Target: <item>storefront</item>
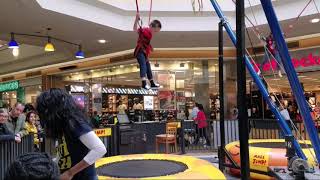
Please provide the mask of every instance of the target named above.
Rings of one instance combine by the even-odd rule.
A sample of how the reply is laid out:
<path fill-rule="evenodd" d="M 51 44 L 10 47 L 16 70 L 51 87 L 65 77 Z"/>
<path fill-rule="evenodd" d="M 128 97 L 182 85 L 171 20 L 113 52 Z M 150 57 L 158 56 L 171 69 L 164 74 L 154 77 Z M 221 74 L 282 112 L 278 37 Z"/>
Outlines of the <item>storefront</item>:
<path fill-rule="evenodd" d="M 8 82 L 0 83 L 0 107 L 12 107 L 15 103 L 19 102 L 26 103 L 30 103 L 35 104 L 36 100 L 36 98 L 41 92 L 41 78 L 39 77 L 37 78 L 32 78 L 16 81 L 12 81 Z"/>
<path fill-rule="evenodd" d="M 219 118 L 219 113 L 218 84 L 218 71 L 217 60 L 212 59 L 210 60 L 183 60 L 161 59 L 156 62 L 152 60 L 152 67 L 154 75 L 154 79 L 161 84 L 160 90 L 152 91 L 145 91 L 140 88 L 141 84 L 139 76 L 139 68 L 134 61 L 129 61 L 119 65 L 111 65 L 81 72 L 74 72 L 55 75 L 67 87 L 78 102 L 92 115 L 96 110 L 98 114 L 107 113 L 117 113 L 117 109 L 120 101 L 127 106 L 127 111 L 134 110 L 134 103 L 140 103 L 142 108 L 145 112 L 151 111 L 152 117 L 146 119 L 159 120 L 169 117 L 178 113 L 183 113 L 188 119 L 195 102 L 203 104 L 211 119 L 215 119 Z M 235 86 L 233 66 L 234 61 L 227 61 L 224 68 L 229 71 L 225 76 L 227 102 L 226 107 L 233 107 L 236 103 L 233 95 Z M 166 115 L 162 118 L 161 112 Z"/>
<path fill-rule="evenodd" d="M 320 108 L 320 52 L 320 48 L 311 48 L 313 49 L 296 50 L 290 52 L 292 58 L 292 62 L 296 71 L 297 71 L 300 82 L 304 89 L 307 102 L 309 103 L 311 109 L 315 111 Z M 284 106 L 290 110 L 297 111 L 296 104 L 291 92 L 291 88 L 288 81 L 286 76 L 283 70 L 281 70 L 281 75 L 279 75 L 278 64 L 274 59 L 265 59 L 261 55 L 257 63 L 261 70 L 271 96 L 275 101 L 281 101 Z M 269 110 L 267 106 L 263 103 L 262 98 L 259 92 L 255 87 L 254 83 L 251 83 L 251 79 L 248 79 L 248 91 L 246 91 L 251 93 L 248 97 L 250 112 L 253 112 L 252 116 L 258 118 L 272 118 L 272 114 Z M 320 117 L 318 114 L 315 118 Z"/>
<path fill-rule="evenodd" d="M 11 81 L 9 82 L 5 82 L 0 84 L 0 99 L 1 99 L 0 103 L 0 107 L 7 107 L 7 108 L 11 107 L 17 102 L 23 102 L 24 100 L 24 91 L 22 87 L 20 85 L 19 81 Z"/>
<path fill-rule="evenodd" d="M 41 93 L 42 89 L 42 81 L 41 77 L 34 77 L 32 78 L 24 79 L 19 81 L 20 83 L 21 88 L 24 90 L 24 99 L 22 102 L 26 103 L 30 103 L 34 105 L 35 105 L 37 96 Z"/>

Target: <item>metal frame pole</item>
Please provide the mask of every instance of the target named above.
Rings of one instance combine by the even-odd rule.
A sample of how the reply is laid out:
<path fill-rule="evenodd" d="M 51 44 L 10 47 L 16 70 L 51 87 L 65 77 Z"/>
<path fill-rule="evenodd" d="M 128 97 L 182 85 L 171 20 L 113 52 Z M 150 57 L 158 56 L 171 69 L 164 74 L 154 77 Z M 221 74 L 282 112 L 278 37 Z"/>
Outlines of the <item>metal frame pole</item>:
<path fill-rule="evenodd" d="M 275 104 L 271 99 L 270 95 L 258 74 L 256 73 L 254 68 L 248 56 L 243 57 L 245 58 L 246 66 L 250 74 L 257 85 L 263 96 L 268 105 L 278 121 L 279 125 L 283 131 L 284 135 L 292 135 L 292 134 L 291 130 L 286 122 L 280 113 Z M 236 46 L 236 42 L 237 40 L 234 32 L 233 32 L 231 27 L 229 23 L 225 21 L 224 25 L 225 29 L 234 45 Z M 212 5 L 220 19 L 226 19 L 223 14 L 221 9 L 216 0 L 210 0 Z M 307 159 L 299 144 L 296 139 L 293 141 L 296 152 L 298 156 L 303 159 Z"/>
<path fill-rule="evenodd" d="M 244 4 L 244 0 L 236 0 L 236 36 L 237 40 L 236 44 L 237 50 L 237 106 L 238 110 L 239 132 L 240 149 L 241 175 L 241 180 L 248 180 L 250 176 L 249 151 L 249 142 L 248 144 L 249 136 L 249 129 L 247 109 L 246 98 L 246 80 L 245 57 L 245 21 L 244 17 L 245 11 Z"/>
<path fill-rule="evenodd" d="M 219 168 L 222 172 L 224 170 L 225 158 L 225 150 L 224 152 L 225 146 L 225 128 L 224 124 L 225 120 L 224 113 L 224 80 L 223 73 L 224 75 L 223 66 L 223 25 L 224 21 L 222 19 L 219 23 L 219 38 L 218 36 L 219 42 L 219 95 L 220 105 L 219 109 L 220 113 L 220 145 L 219 152 L 220 150 L 219 164 Z"/>
<path fill-rule="evenodd" d="M 286 42 L 285 42 L 283 34 L 276 15 L 274 9 L 270 0 L 260 0 L 263 8 L 275 41 L 285 70 L 291 87 L 293 93 L 297 102 L 300 112 L 302 116 L 311 141 L 317 158 L 317 161 L 320 162 L 320 140 L 313 120 L 311 116 L 309 107 L 306 101 L 302 87 L 297 76 L 297 74 L 293 65 L 291 59 Z"/>

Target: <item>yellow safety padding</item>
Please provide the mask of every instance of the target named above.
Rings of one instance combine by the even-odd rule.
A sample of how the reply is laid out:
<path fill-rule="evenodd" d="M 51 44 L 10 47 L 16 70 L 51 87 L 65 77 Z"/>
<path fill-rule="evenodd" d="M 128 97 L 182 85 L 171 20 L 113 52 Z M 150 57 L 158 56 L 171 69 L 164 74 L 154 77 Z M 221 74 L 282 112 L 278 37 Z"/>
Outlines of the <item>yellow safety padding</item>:
<path fill-rule="evenodd" d="M 185 164 L 189 168 L 183 172 L 172 175 L 156 177 L 142 178 L 138 178 L 141 180 L 183 180 L 187 179 L 192 180 L 190 179 L 205 180 L 225 180 L 226 178 L 222 172 L 207 161 L 203 160 L 190 156 L 175 155 L 167 154 L 139 154 L 135 155 L 118 156 L 103 158 L 96 162 L 96 168 L 105 165 L 116 162 L 131 160 L 139 160 L 143 159 L 148 160 L 166 160 L 178 162 Z M 117 180 L 129 180 L 129 178 L 118 178 L 103 176 L 98 176 L 99 180 L 108 180 L 112 179 Z"/>
<path fill-rule="evenodd" d="M 105 128 L 103 129 L 95 129 L 94 131 L 98 137 L 105 137 L 113 135 L 112 134 L 112 129 L 110 128 Z"/>

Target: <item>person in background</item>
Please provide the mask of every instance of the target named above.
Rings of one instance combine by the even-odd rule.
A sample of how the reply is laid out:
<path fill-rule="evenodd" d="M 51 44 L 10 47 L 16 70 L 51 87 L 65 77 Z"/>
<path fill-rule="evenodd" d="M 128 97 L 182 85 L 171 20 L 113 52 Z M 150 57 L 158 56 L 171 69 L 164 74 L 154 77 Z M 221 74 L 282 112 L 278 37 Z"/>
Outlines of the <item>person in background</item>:
<path fill-rule="evenodd" d="M 185 115 L 187 120 L 189 120 L 189 116 L 190 114 L 189 110 L 187 106 L 185 106 Z"/>
<path fill-rule="evenodd" d="M 295 118 L 295 114 L 293 105 L 288 105 L 288 108 L 287 108 L 291 119 L 294 119 Z"/>
<path fill-rule="evenodd" d="M 26 116 L 28 112 L 32 111 L 36 111 L 35 110 L 34 106 L 30 103 L 28 103 L 24 105 L 23 114 L 22 112 L 19 116 L 19 119 L 23 119 L 26 120 Z"/>
<path fill-rule="evenodd" d="M 291 119 L 289 113 L 287 109 L 288 108 L 283 107 L 285 106 L 281 104 L 279 106 L 280 113 L 288 125 L 291 130 L 294 128 L 292 128 Z"/>
<path fill-rule="evenodd" d="M 195 102 L 194 106 L 191 113 L 191 119 L 192 119 L 196 118 L 199 111 L 198 105 L 199 104 Z"/>
<path fill-rule="evenodd" d="M 181 121 L 182 120 L 186 120 L 186 118 L 187 118 L 185 113 L 184 110 L 181 109 L 177 115 L 177 119 Z"/>
<path fill-rule="evenodd" d="M 58 165 L 57 165 L 47 153 L 43 153 L 34 152 L 30 153 L 24 154 L 18 157 L 9 167 L 5 175 L 4 180 L 59 180 L 59 178 L 60 174 Z"/>
<path fill-rule="evenodd" d="M 119 106 L 117 108 L 118 114 L 126 114 L 125 110 L 126 111 L 127 110 L 127 106 L 126 105 L 121 102 L 123 101 L 119 101 Z"/>
<path fill-rule="evenodd" d="M 9 113 L 9 118 L 7 122 L 6 123 L 7 128 L 14 134 L 22 138 L 24 136 L 28 134 L 28 131 L 26 130 L 25 119 L 25 115 L 23 114 L 24 106 L 23 104 L 18 102 L 18 103 L 15 104 L 13 108 Z"/>
<path fill-rule="evenodd" d="M 17 141 L 15 142 L 19 143 L 21 142 L 21 138 L 19 136 L 15 136 L 14 134 L 9 131 L 5 124 L 7 122 L 8 118 L 8 114 L 7 109 L 1 108 L 0 109 L 0 142 L 3 141 Z"/>
<path fill-rule="evenodd" d="M 35 111 L 35 110 L 34 106 L 30 103 L 26 103 L 28 104 L 25 104 L 24 108 L 23 113 L 25 113 L 26 116 L 27 114 L 27 113 L 31 111 Z"/>
<path fill-rule="evenodd" d="M 231 118 L 233 119 L 237 119 L 238 117 L 238 109 L 235 105 L 231 110 Z"/>
<path fill-rule="evenodd" d="M 194 121 L 196 121 L 198 125 L 199 132 L 197 137 L 195 141 L 195 144 L 198 144 L 199 138 L 204 137 L 206 141 L 206 145 L 209 146 L 211 145 L 209 144 L 211 144 L 209 139 L 207 135 L 206 129 L 208 126 L 206 115 L 205 115 L 203 106 L 202 104 L 198 104 L 199 111 L 197 115 L 194 119 Z"/>
<path fill-rule="evenodd" d="M 35 111 L 29 111 L 26 116 L 26 128 L 29 134 L 33 134 L 34 136 L 34 142 L 35 150 L 39 151 L 39 146 L 40 140 L 38 136 L 38 130 L 36 126 L 36 115 Z"/>
<path fill-rule="evenodd" d="M 198 105 L 199 105 L 196 101 L 194 105 L 194 106 L 191 112 L 191 116 L 190 114 L 192 120 L 194 120 L 196 118 L 199 111 Z M 199 122 L 195 121 L 194 122 L 195 133 L 196 133 L 198 137 L 199 134 L 199 130 L 198 123 Z"/>
<path fill-rule="evenodd" d="M 119 106 L 117 107 L 118 115 L 117 113 L 118 122 L 121 123 L 125 123 L 130 122 L 128 117 L 126 113 L 127 107 L 122 101 L 119 101 Z"/>
<path fill-rule="evenodd" d="M 139 98 L 135 98 L 134 101 L 133 109 L 136 110 L 141 110 L 139 111 L 143 110 L 143 106 L 140 102 Z"/>
<path fill-rule="evenodd" d="M 106 149 L 99 137 L 95 134 L 90 125 L 89 120 L 78 105 L 77 105 L 72 96 L 62 89 L 53 88 L 43 92 L 38 96 L 36 109 L 39 114 L 40 120 L 43 121 L 46 136 L 55 139 L 59 142 L 57 151 L 58 155 L 58 163 L 61 173 L 60 180 L 96 180 L 97 176 L 94 165 L 95 161 L 105 155 Z"/>
<path fill-rule="evenodd" d="M 99 128 L 99 125 L 101 120 L 100 116 L 99 116 L 97 111 L 94 111 L 93 115 L 91 119 L 91 122 L 94 128 Z"/>

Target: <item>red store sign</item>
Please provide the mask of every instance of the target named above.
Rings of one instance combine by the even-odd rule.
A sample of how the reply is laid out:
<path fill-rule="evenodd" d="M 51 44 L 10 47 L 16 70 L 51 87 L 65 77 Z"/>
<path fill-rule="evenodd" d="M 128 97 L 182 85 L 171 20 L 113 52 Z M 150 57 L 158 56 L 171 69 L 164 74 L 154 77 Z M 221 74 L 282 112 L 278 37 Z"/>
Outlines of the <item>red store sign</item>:
<path fill-rule="evenodd" d="M 300 59 L 292 58 L 292 62 L 295 68 L 303 68 L 307 67 L 320 66 L 320 56 L 314 56 L 311 52 L 309 55 Z M 262 67 L 262 64 L 256 64 L 264 71 L 271 71 L 273 69 L 275 70 L 277 67 L 277 63 L 273 58 L 270 63 L 265 63 Z"/>

